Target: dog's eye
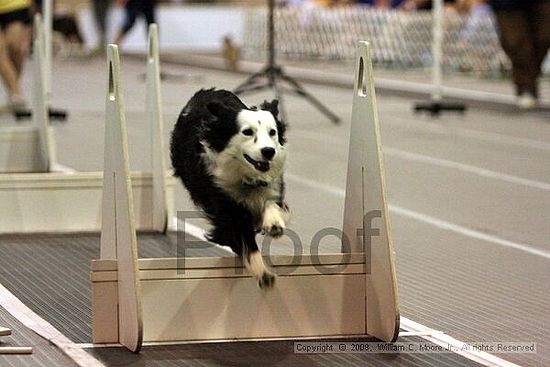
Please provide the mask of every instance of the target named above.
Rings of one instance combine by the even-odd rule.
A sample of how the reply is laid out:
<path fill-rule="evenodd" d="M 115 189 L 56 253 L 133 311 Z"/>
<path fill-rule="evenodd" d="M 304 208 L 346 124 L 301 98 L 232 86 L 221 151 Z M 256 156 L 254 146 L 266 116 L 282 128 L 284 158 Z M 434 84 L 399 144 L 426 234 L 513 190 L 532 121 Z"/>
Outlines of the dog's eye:
<path fill-rule="evenodd" d="M 277 132 L 275 129 L 271 129 L 269 133 L 270 136 L 275 136 Z"/>
<path fill-rule="evenodd" d="M 242 133 L 243 135 L 248 136 L 252 136 L 254 133 L 252 129 L 249 128 L 242 131 Z"/>

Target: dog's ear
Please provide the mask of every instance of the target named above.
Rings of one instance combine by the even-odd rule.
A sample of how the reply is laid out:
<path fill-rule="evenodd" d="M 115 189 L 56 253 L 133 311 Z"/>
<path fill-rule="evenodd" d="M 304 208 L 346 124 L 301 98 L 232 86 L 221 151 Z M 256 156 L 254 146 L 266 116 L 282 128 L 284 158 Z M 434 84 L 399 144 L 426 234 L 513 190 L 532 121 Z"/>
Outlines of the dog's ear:
<path fill-rule="evenodd" d="M 275 99 L 270 102 L 266 101 L 263 102 L 260 106 L 261 109 L 264 110 L 271 112 L 275 118 L 277 118 L 279 113 L 279 111 L 278 107 L 279 101 L 276 99 Z"/>
<path fill-rule="evenodd" d="M 261 110 L 266 110 L 272 113 L 275 118 L 277 126 L 279 143 L 282 145 L 286 144 L 286 139 L 285 134 L 287 127 L 286 123 L 284 121 L 280 120 L 278 116 L 279 112 L 278 106 L 279 102 L 276 98 L 270 102 L 264 101 L 260 106 Z"/>
<path fill-rule="evenodd" d="M 218 102 L 211 102 L 206 105 L 206 106 L 209 112 L 211 113 L 218 118 L 227 117 L 235 113 L 234 112 L 230 107 Z"/>

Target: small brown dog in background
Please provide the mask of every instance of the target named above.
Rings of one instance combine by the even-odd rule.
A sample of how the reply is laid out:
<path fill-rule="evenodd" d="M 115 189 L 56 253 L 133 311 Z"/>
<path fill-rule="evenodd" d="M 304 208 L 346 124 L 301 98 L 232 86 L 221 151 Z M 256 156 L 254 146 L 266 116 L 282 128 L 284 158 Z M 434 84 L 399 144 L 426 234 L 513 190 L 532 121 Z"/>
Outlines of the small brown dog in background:
<path fill-rule="evenodd" d="M 232 40 L 230 36 L 225 36 L 223 40 L 222 55 L 225 61 L 226 67 L 229 70 L 234 71 L 238 71 L 238 65 L 240 57 L 240 48 L 234 45 Z"/>

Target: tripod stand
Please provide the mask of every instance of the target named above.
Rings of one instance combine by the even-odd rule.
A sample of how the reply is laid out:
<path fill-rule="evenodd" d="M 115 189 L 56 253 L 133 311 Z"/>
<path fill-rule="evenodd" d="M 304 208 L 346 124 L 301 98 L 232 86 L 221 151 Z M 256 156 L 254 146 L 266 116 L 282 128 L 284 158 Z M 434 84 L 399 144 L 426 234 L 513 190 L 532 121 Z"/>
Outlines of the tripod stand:
<path fill-rule="evenodd" d="M 274 12 L 275 0 L 268 0 L 268 6 L 269 10 L 268 19 L 268 63 L 258 72 L 247 78 L 244 82 L 234 89 L 234 93 L 238 95 L 262 90 L 268 88 L 272 90 L 275 96 L 279 101 L 279 108 L 283 121 L 287 121 L 282 101 L 283 95 L 283 91 L 288 91 L 304 98 L 330 119 L 334 123 L 340 123 L 340 118 L 331 111 L 317 99 L 309 93 L 295 80 L 286 74 L 281 67 L 276 64 L 275 59 L 275 49 L 274 40 L 275 36 L 274 23 Z M 283 88 L 282 82 L 286 82 L 291 88 Z M 265 78 L 265 82 L 260 81 Z"/>

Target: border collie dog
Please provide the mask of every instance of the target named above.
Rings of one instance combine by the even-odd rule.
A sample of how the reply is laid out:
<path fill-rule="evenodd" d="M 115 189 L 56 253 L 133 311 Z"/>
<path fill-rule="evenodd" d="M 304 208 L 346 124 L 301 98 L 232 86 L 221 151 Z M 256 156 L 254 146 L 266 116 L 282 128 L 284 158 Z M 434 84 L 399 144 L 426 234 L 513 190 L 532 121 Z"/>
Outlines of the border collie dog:
<path fill-rule="evenodd" d="M 209 235 L 209 240 L 224 246 L 229 246 L 241 259 L 246 268 L 258 281 L 260 288 L 271 288 L 275 281 L 275 275 L 268 270 L 264 264 L 255 239 L 256 233 L 260 232 L 276 238 L 282 235 L 289 217 L 289 210 L 284 200 L 284 187 L 283 172 L 287 155 L 284 123 L 278 119 L 278 101 L 265 102 L 258 107 L 248 107 L 232 92 L 213 89 L 197 91 L 180 113 L 171 137 L 171 158 L 176 177 L 180 177 L 195 204 L 203 210 L 213 227 Z"/>

